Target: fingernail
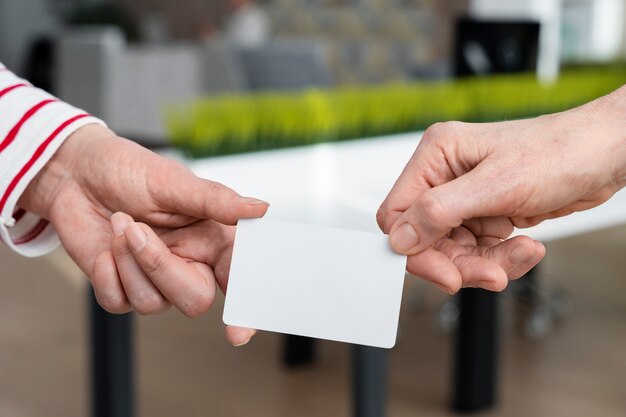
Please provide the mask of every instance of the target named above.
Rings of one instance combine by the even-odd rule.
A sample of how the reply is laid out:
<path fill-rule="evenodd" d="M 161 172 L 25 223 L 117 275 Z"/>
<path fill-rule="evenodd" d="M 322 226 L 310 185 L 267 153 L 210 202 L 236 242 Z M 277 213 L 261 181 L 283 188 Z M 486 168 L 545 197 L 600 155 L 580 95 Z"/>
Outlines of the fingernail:
<path fill-rule="evenodd" d="M 419 238 L 414 228 L 410 224 L 406 223 L 394 231 L 390 237 L 390 241 L 393 247 L 398 251 L 405 252 L 413 248 L 419 242 Z"/>
<path fill-rule="evenodd" d="M 125 229 L 129 225 L 130 221 L 127 216 L 121 213 L 114 213 L 111 218 L 111 222 L 114 235 L 115 237 L 122 235 Z"/>
<path fill-rule="evenodd" d="M 138 252 L 142 250 L 146 246 L 147 242 L 147 236 L 143 230 L 135 223 L 128 225 L 125 231 L 125 235 L 127 239 L 129 245 L 134 252 Z"/>
<path fill-rule="evenodd" d="M 262 200 L 250 197 L 240 197 L 239 199 L 241 203 L 252 205 L 261 205 L 263 204 L 268 205 L 270 204 Z"/>
<path fill-rule="evenodd" d="M 526 262 L 530 261 L 533 256 L 533 253 L 531 249 L 525 246 L 520 246 L 512 251 L 509 257 L 509 261 L 514 264 L 526 263 Z"/>
<path fill-rule="evenodd" d="M 252 339 L 250 338 L 249 338 L 243 342 L 238 344 L 235 344 L 232 346 L 236 347 L 240 347 L 245 345 L 249 343 L 248 342 Z"/>

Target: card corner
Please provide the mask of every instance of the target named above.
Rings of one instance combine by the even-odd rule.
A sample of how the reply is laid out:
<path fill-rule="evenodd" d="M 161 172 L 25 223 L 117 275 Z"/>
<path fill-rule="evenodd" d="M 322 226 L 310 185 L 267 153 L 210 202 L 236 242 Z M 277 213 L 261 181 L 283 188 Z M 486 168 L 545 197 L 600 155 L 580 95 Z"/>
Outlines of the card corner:
<path fill-rule="evenodd" d="M 387 343 L 384 343 L 380 345 L 380 348 L 387 349 L 391 349 L 395 347 L 397 340 L 396 336 L 395 338 Z"/>

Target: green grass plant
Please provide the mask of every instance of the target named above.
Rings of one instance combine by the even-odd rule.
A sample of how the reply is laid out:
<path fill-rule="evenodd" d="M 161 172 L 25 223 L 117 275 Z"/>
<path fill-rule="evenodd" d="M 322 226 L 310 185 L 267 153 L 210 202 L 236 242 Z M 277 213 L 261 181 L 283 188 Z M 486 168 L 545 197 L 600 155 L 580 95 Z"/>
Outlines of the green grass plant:
<path fill-rule="evenodd" d="M 201 157 L 280 148 L 422 130 L 437 121 L 457 120 L 471 122 L 482 122 L 522 118 L 560 111 L 577 106 L 610 92 L 626 83 L 626 68 L 622 64 L 602 67 L 575 68 L 563 71 L 556 81 L 548 84 L 538 82 L 533 74 L 495 76 L 426 83 L 422 82 L 389 84 L 373 86 L 353 86 L 328 89 L 314 89 L 292 92 L 264 92 L 206 97 L 192 102 L 169 108 L 166 113 L 166 123 L 172 144 L 194 157 Z"/>

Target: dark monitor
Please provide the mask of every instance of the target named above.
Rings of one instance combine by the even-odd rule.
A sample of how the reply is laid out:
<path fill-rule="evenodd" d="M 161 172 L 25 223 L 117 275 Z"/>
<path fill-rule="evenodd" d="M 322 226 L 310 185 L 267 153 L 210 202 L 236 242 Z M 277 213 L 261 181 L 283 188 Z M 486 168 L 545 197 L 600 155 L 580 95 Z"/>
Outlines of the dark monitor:
<path fill-rule="evenodd" d="M 540 26 L 539 22 L 533 21 L 502 21 L 478 20 L 467 18 L 461 18 L 456 25 L 454 59 L 454 72 L 457 77 L 507 73 L 532 72 L 536 71 L 538 55 Z"/>

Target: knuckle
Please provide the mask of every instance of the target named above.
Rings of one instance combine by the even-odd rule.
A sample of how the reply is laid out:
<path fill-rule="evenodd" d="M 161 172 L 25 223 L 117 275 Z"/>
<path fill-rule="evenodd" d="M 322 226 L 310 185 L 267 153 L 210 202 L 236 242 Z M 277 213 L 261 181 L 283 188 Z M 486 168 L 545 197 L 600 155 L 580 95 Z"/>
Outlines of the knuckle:
<path fill-rule="evenodd" d="M 197 193 L 191 197 L 193 199 L 192 206 L 197 207 L 198 215 L 207 216 L 211 218 L 225 211 L 229 214 L 230 210 L 224 210 L 225 207 L 235 207 L 228 204 L 235 202 L 238 195 L 236 192 L 224 185 L 218 182 L 202 179 L 202 188 L 203 192 Z M 234 215 L 234 211 L 230 214 Z"/>
<path fill-rule="evenodd" d="M 429 143 L 436 143 L 445 142 L 449 140 L 457 137 L 462 130 L 465 124 L 463 122 L 453 121 L 449 121 L 445 122 L 438 122 L 428 127 L 424 133 L 424 139 Z"/>
<path fill-rule="evenodd" d="M 190 318 L 196 318 L 210 310 L 212 306 L 214 298 L 213 294 L 206 292 L 202 292 L 196 294 L 190 298 L 189 302 L 182 305 L 180 307 L 181 312 L 186 316 Z"/>
<path fill-rule="evenodd" d="M 139 314 L 146 315 L 151 315 L 159 313 L 163 311 L 167 304 L 160 295 L 150 292 L 149 293 L 145 293 L 133 298 L 132 303 L 133 307 Z"/>
<path fill-rule="evenodd" d="M 120 296 L 112 295 L 106 296 L 98 296 L 98 304 L 106 311 L 112 314 L 121 314 L 127 312 L 129 308 L 128 304 L 124 297 Z"/>
<path fill-rule="evenodd" d="M 442 131 L 444 128 L 444 123 L 446 122 L 438 122 L 429 126 L 424 132 L 424 137 L 430 140 L 440 136 Z"/>
<path fill-rule="evenodd" d="M 216 181 L 208 180 L 204 180 L 204 183 L 207 189 L 212 193 L 217 192 L 223 191 L 226 187 L 222 184 Z"/>
<path fill-rule="evenodd" d="M 164 273 L 168 267 L 168 262 L 166 254 L 158 251 L 151 251 L 143 256 L 145 260 L 143 266 L 144 271 L 150 276 Z"/>
<path fill-rule="evenodd" d="M 207 188 L 208 193 L 216 198 L 227 199 L 231 199 L 236 197 L 237 193 L 233 190 L 227 186 L 219 182 L 208 180 L 204 180 Z"/>
<path fill-rule="evenodd" d="M 430 224 L 440 224 L 445 215 L 445 209 L 439 200 L 433 195 L 429 193 L 424 193 L 421 197 L 419 202 L 421 209 L 423 215 Z M 452 225 L 444 225 L 447 226 L 454 226 Z"/>

